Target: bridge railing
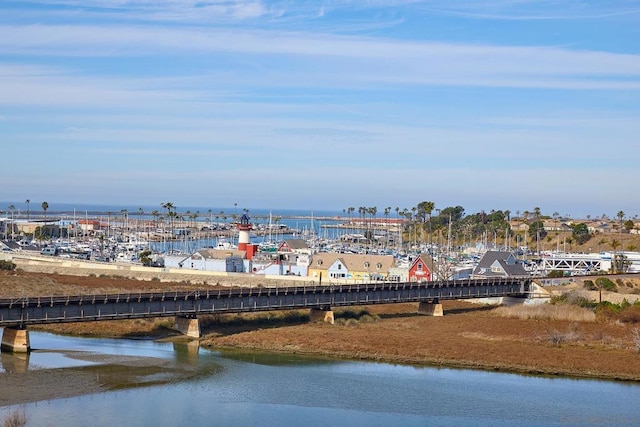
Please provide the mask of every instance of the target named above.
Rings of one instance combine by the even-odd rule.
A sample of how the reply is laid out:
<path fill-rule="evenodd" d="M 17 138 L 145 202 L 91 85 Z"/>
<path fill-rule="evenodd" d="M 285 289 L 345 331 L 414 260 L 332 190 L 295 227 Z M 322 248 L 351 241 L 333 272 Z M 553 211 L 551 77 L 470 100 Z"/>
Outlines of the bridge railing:
<path fill-rule="evenodd" d="M 480 298 L 502 296 L 525 296 L 529 291 L 530 278 L 497 278 L 493 279 L 472 279 L 425 282 L 374 282 L 362 284 L 322 285 L 289 287 L 267 287 L 200 289 L 180 291 L 149 292 L 63 296 L 40 296 L 0 299 L 0 325 L 46 323 L 150 317 L 160 317 L 190 314 L 205 314 L 353 305 L 376 304 L 454 299 Z"/>

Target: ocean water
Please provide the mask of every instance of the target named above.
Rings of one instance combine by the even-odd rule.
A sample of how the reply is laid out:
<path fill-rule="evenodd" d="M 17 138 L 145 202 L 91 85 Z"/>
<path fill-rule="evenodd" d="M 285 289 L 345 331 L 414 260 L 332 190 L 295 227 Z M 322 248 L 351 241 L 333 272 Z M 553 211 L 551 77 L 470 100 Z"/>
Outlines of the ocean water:
<path fill-rule="evenodd" d="M 156 205 L 135 205 L 125 204 L 121 205 L 103 204 L 67 203 L 48 202 L 47 214 L 90 214 L 109 213 L 120 216 L 125 209 L 130 217 L 136 217 L 142 208 L 144 214 L 149 215 L 152 211 L 165 212 L 160 203 Z M 246 208 L 249 216 L 267 217 L 271 214 L 273 216 L 309 216 L 324 217 L 347 216 L 346 212 L 335 210 L 291 209 L 267 208 Z M 178 213 L 184 213 L 188 211 L 192 213 L 199 213 L 199 218 L 222 213 L 228 216 L 234 215 L 242 215 L 245 208 L 238 206 L 225 207 L 213 206 L 186 206 L 174 205 Z M 16 214 L 25 215 L 27 207 L 24 201 L 18 202 L 0 201 L 0 210 L 7 211 L 10 205 L 14 206 Z M 31 202 L 29 206 L 30 213 L 38 215 L 43 213 L 41 203 Z"/>

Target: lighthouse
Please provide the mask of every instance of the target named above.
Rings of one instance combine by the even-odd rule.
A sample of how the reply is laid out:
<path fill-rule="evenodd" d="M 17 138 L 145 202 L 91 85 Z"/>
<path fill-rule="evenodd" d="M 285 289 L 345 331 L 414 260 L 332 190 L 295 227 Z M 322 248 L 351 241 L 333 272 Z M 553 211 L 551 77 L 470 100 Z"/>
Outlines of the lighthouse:
<path fill-rule="evenodd" d="M 239 223 L 237 223 L 238 235 L 238 251 L 246 251 L 246 259 L 252 259 L 255 253 L 256 249 L 256 245 L 250 244 L 250 232 L 252 228 L 252 224 L 250 223 L 250 219 L 245 212 L 242 216 Z"/>

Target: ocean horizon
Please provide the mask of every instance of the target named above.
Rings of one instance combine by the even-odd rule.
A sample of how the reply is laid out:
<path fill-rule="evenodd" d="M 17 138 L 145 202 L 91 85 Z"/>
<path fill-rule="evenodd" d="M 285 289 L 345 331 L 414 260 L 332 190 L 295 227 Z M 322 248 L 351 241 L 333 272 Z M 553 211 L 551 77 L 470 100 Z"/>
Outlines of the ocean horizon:
<path fill-rule="evenodd" d="M 242 215 L 246 208 L 249 218 L 253 215 L 261 217 L 270 216 L 305 216 L 328 217 L 342 216 L 347 215 L 341 210 L 327 210 L 272 208 L 248 208 L 237 206 L 225 207 L 181 206 L 173 204 L 178 213 L 192 212 L 197 213 L 201 216 L 217 215 L 223 212 L 225 216 Z M 135 216 L 142 209 L 144 215 L 149 215 L 153 210 L 161 213 L 165 211 L 161 204 L 155 205 L 142 204 L 138 205 L 124 204 L 120 205 L 110 204 L 100 204 L 59 202 L 48 202 L 47 214 L 89 214 L 120 214 L 125 209 L 130 216 Z M 9 206 L 13 205 L 17 214 L 23 214 L 28 210 L 25 202 L 0 201 L 0 211 L 7 212 Z M 36 215 L 43 212 L 40 202 L 31 201 L 29 205 L 29 212 Z"/>

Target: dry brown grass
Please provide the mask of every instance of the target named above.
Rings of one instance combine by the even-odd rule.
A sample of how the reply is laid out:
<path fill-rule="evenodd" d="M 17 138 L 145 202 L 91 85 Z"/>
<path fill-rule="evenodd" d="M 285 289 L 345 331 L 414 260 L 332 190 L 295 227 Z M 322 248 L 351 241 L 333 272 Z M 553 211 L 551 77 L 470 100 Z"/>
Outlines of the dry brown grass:
<path fill-rule="evenodd" d="M 497 315 L 494 309 L 456 301 L 444 301 L 444 317 L 418 316 L 416 304 L 373 305 L 357 308 L 378 321 L 351 321 L 347 318 L 344 327 L 320 323 L 273 321 L 264 314 L 242 315 L 223 315 L 221 321 L 203 322 L 202 329 L 206 336 L 200 341 L 203 346 L 301 353 L 342 358 L 374 360 L 397 363 L 489 369 L 517 372 L 554 374 L 640 381 L 640 361 L 637 345 L 633 340 L 633 330 L 637 325 L 608 322 L 577 321 L 575 314 L 564 320 L 548 313 L 542 317 L 513 317 Z M 173 289 L 175 284 L 118 280 L 111 278 L 94 278 L 17 273 L 14 291 L 39 283 L 37 292 L 44 295 L 61 286 L 76 293 L 82 293 L 87 289 L 135 290 L 146 286 Z M 125 336 L 133 334 L 153 335 L 148 331 L 170 332 L 161 325 L 171 319 L 153 321 L 132 321 L 100 322 L 51 326 L 51 330 L 67 333 Z M 296 319 L 309 314 L 305 312 L 298 315 Z M 285 318 L 284 312 L 274 317 Z M 337 320 L 341 310 L 336 310 Z"/>
<path fill-rule="evenodd" d="M 640 353 L 640 328 L 635 327 L 637 328 L 633 328 L 631 332 L 632 340 L 636 350 Z"/>
<path fill-rule="evenodd" d="M 135 319 L 129 320 L 105 321 L 70 323 L 66 323 L 34 326 L 33 329 L 43 330 L 66 335 L 77 336 L 110 337 L 152 337 L 172 335 L 178 335 L 178 331 L 173 331 L 174 318 L 170 318 Z"/>
<path fill-rule="evenodd" d="M 27 425 L 28 419 L 24 408 L 19 408 L 14 410 L 7 415 L 5 417 L 2 422 L 2 427 L 22 427 Z"/>
<path fill-rule="evenodd" d="M 507 317 L 521 319 L 534 319 L 557 320 L 579 322 L 595 322 L 596 318 L 596 314 L 592 310 L 572 305 L 562 304 L 563 305 L 542 304 L 537 305 L 524 305 L 504 306 L 496 307 L 493 311 L 494 314 L 501 317 Z"/>

